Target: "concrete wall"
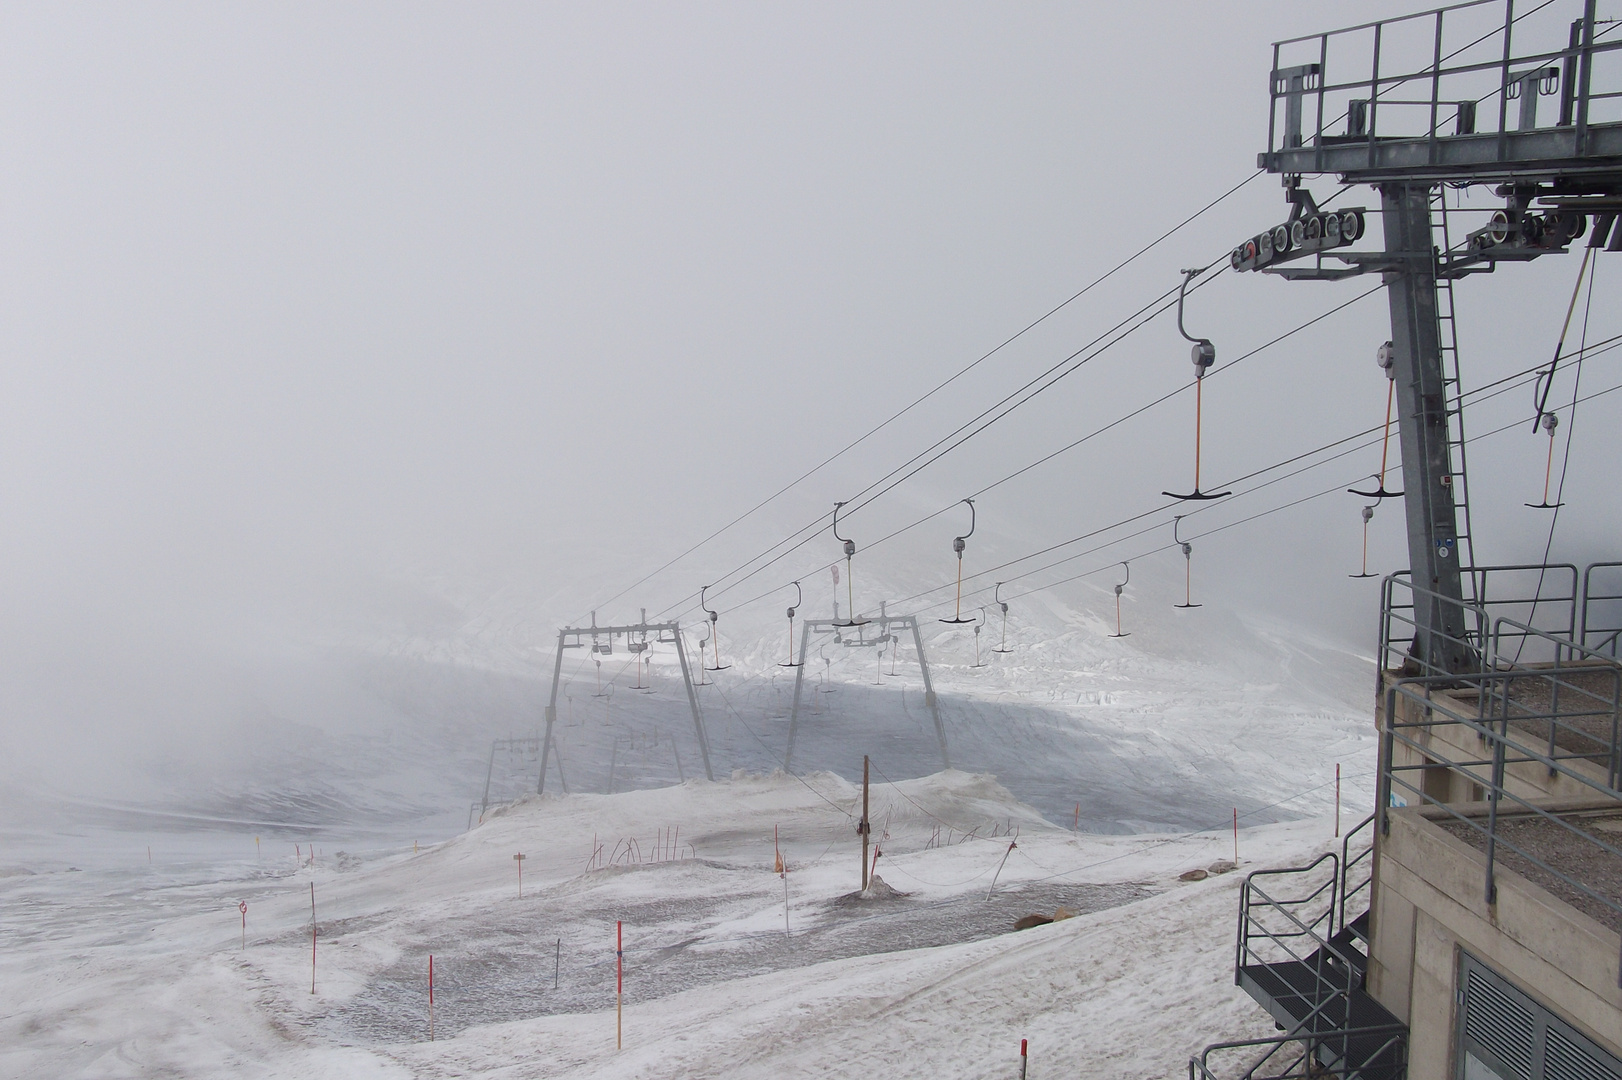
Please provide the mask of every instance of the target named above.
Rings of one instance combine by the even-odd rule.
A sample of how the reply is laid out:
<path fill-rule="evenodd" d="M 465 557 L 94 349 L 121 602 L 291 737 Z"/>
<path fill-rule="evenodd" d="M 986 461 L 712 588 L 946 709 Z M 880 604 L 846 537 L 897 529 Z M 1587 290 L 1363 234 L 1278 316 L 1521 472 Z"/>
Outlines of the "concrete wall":
<path fill-rule="evenodd" d="M 1444 811 L 1411 807 L 1391 811 L 1390 834 L 1379 838 L 1368 988 L 1373 997 L 1410 1026 L 1409 1076 L 1414 1080 L 1449 1080 L 1453 1077 L 1454 1021 L 1459 949 L 1469 951 L 1611 1052 L 1622 1056 L 1622 989 L 1617 988 L 1622 937 L 1502 865 L 1496 868 L 1497 902 L 1485 904 L 1485 857 L 1428 820 Z"/>

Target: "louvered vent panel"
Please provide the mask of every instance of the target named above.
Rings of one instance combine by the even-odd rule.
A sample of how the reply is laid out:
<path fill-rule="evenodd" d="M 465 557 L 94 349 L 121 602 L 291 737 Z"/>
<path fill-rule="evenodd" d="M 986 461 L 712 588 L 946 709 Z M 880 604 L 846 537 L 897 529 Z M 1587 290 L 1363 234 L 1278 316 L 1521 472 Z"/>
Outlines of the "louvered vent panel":
<path fill-rule="evenodd" d="M 1470 971 L 1468 981 L 1466 1012 L 1466 1035 L 1514 1070 L 1516 1080 L 1530 1080 L 1533 1048 L 1534 1018 L 1530 1012 L 1504 994 L 1476 972 Z"/>
<path fill-rule="evenodd" d="M 1602 1062 L 1563 1035 L 1555 1026 L 1551 1025 L 1546 1033 L 1543 1080 L 1622 1080 L 1622 1073 Z"/>

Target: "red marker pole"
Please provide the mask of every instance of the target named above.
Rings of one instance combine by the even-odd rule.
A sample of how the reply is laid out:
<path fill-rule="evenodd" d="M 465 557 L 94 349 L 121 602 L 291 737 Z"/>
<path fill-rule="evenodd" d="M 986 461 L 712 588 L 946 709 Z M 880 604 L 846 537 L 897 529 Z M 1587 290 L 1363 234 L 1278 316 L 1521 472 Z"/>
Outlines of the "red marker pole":
<path fill-rule="evenodd" d="M 245 921 L 248 904 L 244 901 L 239 902 L 239 908 L 242 918 L 242 948 L 245 949 Z"/>
<path fill-rule="evenodd" d="M 434 1041 L 434 1008 L 433 985 L 433 956 L 429 953 L 428 962 L 428 1005 L 429 1035 L 430 1041 Z"/>
<path fill-rule="evenodd" d="M 616 1049 L 622 1048 L 623 1026 L 622 1022 L 623 1006 L 623 943 L 622 922 L 617 920 L 616 927 L 617 942 L 616 947 L 616 975 L 617 991 L 616 1014 Z"/>
<path fill-rule="evenodd" d="M 1022 1038 L 1020 1054 L 1021 1058 L 1021 1067 L 1020 1076 L 1021 1080 L 1025 1080 L 1027 1071 L 1028 1053 L 1028 1040 Z"/>
<path fill-rule="evenodd" d="M 1340 813 L 1341 791 L 1341 767 L 1338 762 L 1336 766 L 1335 789 L 1335 826 L 1334 835 L 1338 838 L 1340 834 Z"/>

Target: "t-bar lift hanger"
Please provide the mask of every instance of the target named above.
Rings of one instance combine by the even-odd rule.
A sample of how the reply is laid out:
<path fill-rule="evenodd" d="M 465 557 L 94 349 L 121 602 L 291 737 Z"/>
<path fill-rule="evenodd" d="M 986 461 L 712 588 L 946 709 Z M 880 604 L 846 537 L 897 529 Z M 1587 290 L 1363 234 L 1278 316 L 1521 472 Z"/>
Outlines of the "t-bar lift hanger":
<path fill-rule="evenodd" d="M 1184 276 L 1178 299 L 1178 329 L 1181 336 L 1193 343 L 1191 358 L 1195 368 L 1196 395 L 1195 481 L 1193 491 L 1185 494 L 1162 491 L 1164 495 L 1183 501 L 1210 500 L 1230 495 L 1231 491 L 1211 493 L 1201 493 L 1200 486 L 1202 407 L 1202 392 L 1203 376 L 1215 362 L 1215 346 L 1207 339 L 1193 337 L 1187 333 L 1183 324 L 1184 302 L 1187 288 L 1190 281 L 1204 271 L 1202 267 L 1182 270 Z"/>
<path fill-rule="evenodd" d="M 1380 576 L 1367 571 L 1368 530 L 1369 524 L 1374 514 L 1375 506 L 1371 504 L 1363 507 L 1361 513 L 1363 523 L 1362 570 L 1359 574 L 1347 575 L 1351 578 L 1366 578 Z"/>
<path fill-rule="evenodd" d="M 1194 604 L 1191 600 L 1191 563 L 1192 545 L 1188 542 L 1181 540 L 1178 531 L 1179 525 L 1183 515 L 1176 515 L 1174 519 L 1174 541 L 1180 544 L 1182 552 L 1185 557 L 1185 603 L 1173 606 L 1180 608 L 1195 608 L 1203 606 L 1202 604 Z"/>
<path fill-rule="evenodd" d="M 1556 412 L 1548 411 L 1542 414 L 1541 425 L 1548 434 L 1549 443 L 1544 490 L 1542 501 L 1538 504 L 1526 503 L 1526 507 L 1541 509 L 1554 509 L 1565 504 L 1561 502 L 1549 503 L 1549 491 L 1552 472 L 1552 457 L 1559 420 Z"/>
<path fill-rule="evenodd" d="M 1010 653 L 1014 651 L 1006 645 L 1006 632 L 1008 609 L 1008 603 L 1000 600 L 1000 587 L 1002 582 L 995 583 L 994 600 L 1001 610 L 1002 618 L 1001 645 L 991 651 L 995 653 Z"/>
<path fill-rule="evenodd" d="M 1377 362 L 1388 378 L 1388 398 L 1383 436 L 1381 469 L 1377 477 L 1377 488 L 1372 491 L 1348 489 L 1349 493 L 1378 500 L 1390 497 L 1401 497 L 1405 492 L 1391 492 L 1386 489 L 1384 483 L 1387 470 L 1389 444 L 1394 396 L 1395 370 L 1394 363 L 1394 347 L 1392 341 L 1387 341 L 1377 351 Z M 1365 515 L 1365 523 L 1372 514 L 1371 510 Z"/>
<path fill-rule="evenodd" d="M 864 625 L 868 620 L 859 618 L 855 610 L 853 596 L 853 582 L 851 574 L 851 561 L 856 551 L 856 546 L 853 540 L 841 537 L 838 532 L 838 512 L 846 503 L 841 501 L 834 504 L 833 527 L 833 534 L 842 544 L 846 562 L 846 574 L 849 608 L 849 618 L 842 621 L 836 619 L 831 625 L 838 627 L 851 627 Z"/>
<path fill-rule="evenodd" d="M 965 619 L 961 614 L 962 561 L 967 539 L 974 533 L 977 517 L 972 497 L 960 500 L 971 508 L 971 528 L 967 534 L 954 537 L 953 549 L 956 554 L 958 564 L 956 613 L 954 618 L 938 620 L 944 623 L 953 624 L 960 624 L 974 622 L 973 618 Z"/>
<path fill-rule="evenodd" d="M 1113 638 L 1121 638 L 1132 635 L 1128 632 L 1123 632 L 1121 628 L 1121 597 L 1125 587 L 1130 581 L 1130 565 L 1128 561 L 1124 561 L 1120 564 L 1125 568 L 1126 576 L 1124 580 L 1114 586 L 1114 591 L 1117 614 L 1117 632 L 1109 636 Z"/>
<path fill-rule="evenodd" d="M 794 660 L 793 643 L 793 624 L 797 609 L 803 601 L 803 594 L 800 583 L 797 579 L 792 583 L 797 591 L 797 597 L 796 604 L 787 608 L 787 615 L 789 627 L 789 639 L 788 660 L 779 664 L 778 666 L 793 667 L 801 666 L 799 662 Z"/>
<path fill-rule="evenodd" d="M 718 644 L 718 613 L 714 610 L 708 609 L 705 603 L 705 593 L 710 586 L 702 586 L 701 591 L 701 608 L 706 611 L 711 625 L 710 640 L 714 642 L 713 649 L 715 664 L 705 670 L 714 671 L 725 670 L 732 665 L 719 665 Z"/>

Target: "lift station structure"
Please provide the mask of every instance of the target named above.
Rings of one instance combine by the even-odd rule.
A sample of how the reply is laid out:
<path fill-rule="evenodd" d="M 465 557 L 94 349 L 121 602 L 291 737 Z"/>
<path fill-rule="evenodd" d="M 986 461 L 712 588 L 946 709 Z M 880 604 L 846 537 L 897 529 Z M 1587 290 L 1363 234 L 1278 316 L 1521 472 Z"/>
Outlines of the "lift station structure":
<path fill-rule="evenodd" d="M 1274 43 L 1268 145 L 1257 166 L 1281 177 L 1290 208 L 1286 219 L 1242 240 L 1230 254 L 1232 269 L 1327 282 L 1377 272 L 1387 287 L 1391 332 L 1384 354 L 1397 404 L 1409 568 L 1383 581 L 1378 705 L 1379 763 L 1375 811 L 1330 852 L 1306 866 L 1254 871 L 1243 883 L 1234 979 L 1269 1012 L 1281 1035 L 1212 1045 L 1189 1060 L 1190 1079 L 1332 1076 L 1373 1080 L 1622 1080 L 1622 667 L 1617 664 L 1622 563 L 1476 566 L 1473 556 L 1453 283 L 1471 275 L 1582 248 L 1584 264 L 1622 246 L 1622 23 L 1600 16 L 1598 0 L 1481 0 Z M 1374 211 L 1317 203 L 1306 179 L 1329 175 L 1377 190 L 1385 243 L 1378 250 L 1354 250 Z M 1454 236 L 1447 193 L 1487 185 L 1501 201 L 1481 227 Z"/>

